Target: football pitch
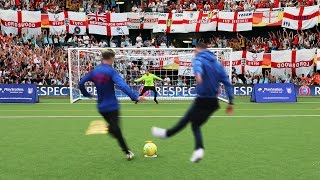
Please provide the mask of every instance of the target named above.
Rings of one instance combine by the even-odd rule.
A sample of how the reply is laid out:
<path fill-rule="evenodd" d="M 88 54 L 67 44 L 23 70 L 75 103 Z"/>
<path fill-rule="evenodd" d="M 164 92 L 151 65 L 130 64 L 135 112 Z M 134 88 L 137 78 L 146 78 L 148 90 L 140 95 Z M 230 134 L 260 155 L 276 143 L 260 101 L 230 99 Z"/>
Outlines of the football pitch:
<path fill-rule="evenodd" d="M 189 160 L 195 143 L 189 125 L 179 134 L 167 140 L 156 139 L 151 136 L 150 128 L 155 125 L 161 127 L 168 127 L 176 123 L 189 107 L 191 101 L 160 101 L 159 105 L 154 104 L 153 101 L 147 101 L 136 105 L 129 101 L 122 102 L 122 124 L 123 132 L 129 146 L 136 156 L 134 160 L 128 162 L 115 141 L 108 135 L 85 135 L 91 121 L 102 120 L 97 112 L 94 101 L 81 101 L 75 104 L 68 104 L 68 99 L 48 99 L 42 98 L 38 104 L 0 104 L 0 180 L 23 179 L 118 179 L 163 179 L 232 179 L 253 180 L 268 179 L 291 180 L 295 179 L 312 180 L 320 180 L 320 98 L 300 98 L 296 104 L 284 103 L 255 104 L 249 102 L 249 98 L 236 98 L 235 103 L 235 111 L 234 116 L 226 116 L 224 112 L 226 104 L 220 102 L 221 108 L 205 125 L 202 130 L 205 148 L 205 157 L 200 163 L 192 164 Z M 158 146 L 158 158 L 143 158 L 143 147 L 146 140 L 151 140 Z"/>

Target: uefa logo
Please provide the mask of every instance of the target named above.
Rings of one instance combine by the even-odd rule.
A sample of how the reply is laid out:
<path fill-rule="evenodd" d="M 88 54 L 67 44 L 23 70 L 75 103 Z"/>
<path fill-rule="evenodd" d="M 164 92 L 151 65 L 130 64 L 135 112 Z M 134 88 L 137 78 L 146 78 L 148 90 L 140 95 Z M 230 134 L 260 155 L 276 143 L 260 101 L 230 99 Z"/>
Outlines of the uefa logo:
<path fill-rule="evenodd" d="M 304 85 L 300 87 L 299 90 L 299 95 L 304 96 L 309 96 L 311 92 L 311 90 L 308 86 Z"/>
<path fill-rule="evenodd" d="M 28 88 L 28 94 L 32 94 L 33 92 L 33 88 Z"/>

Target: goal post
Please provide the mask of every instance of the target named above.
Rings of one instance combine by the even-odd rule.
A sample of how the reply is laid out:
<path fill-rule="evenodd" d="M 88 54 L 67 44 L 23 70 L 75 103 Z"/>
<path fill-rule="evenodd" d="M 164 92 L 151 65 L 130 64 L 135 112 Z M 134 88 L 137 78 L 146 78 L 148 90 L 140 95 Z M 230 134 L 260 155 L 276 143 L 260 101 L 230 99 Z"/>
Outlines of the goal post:
<path fill-rule="evenodd" d="M 125 80 L 130 87 L 137 93 L 140 93 L 143 87 L 143 83 L 137 83 L 133 81 L 140 77 L 148 70 L 152 73 L 162 78 L 163 82 L 157 81 L 155 83 L 159 99 L 168 100 L 187 100 L 192 99 L 196 96 L 195 89 L 195 80 L 192 67 L 192 58 L 194 57 L 193 48 L 110 48 L 114 50 L 116 54 L 115 61 L 113 66 Z M 78 83 L 83 76 L 89 72 L 96 66 L 100 64 L 101 60 L 101 51 L 109 48 L 107 48 L 68 48 L 69 83 L 70 91 L 70 102 L 73 103 L 79 100 L 87 99 L 81 93 L 78 87 Z M 231 81 L 232 75 L 232 69 L 230 57 L 233 48 L 208 48 L 208 50 L 212 51 L 222 63 Z M 120 100 L 127 100 L 130 98 L 121 91 L 116 88 L 116 97 Z M 89 93 L 96 95 L 96 91 L 93 82 L 89 82 L 85 85 Z M 228 101 L 224 87 L 221 85 L 219 96 L 218 98 L 226 102 Z M 144 95 L 148 98 L 153 98 L 153 92 L 148 91 Z"/>

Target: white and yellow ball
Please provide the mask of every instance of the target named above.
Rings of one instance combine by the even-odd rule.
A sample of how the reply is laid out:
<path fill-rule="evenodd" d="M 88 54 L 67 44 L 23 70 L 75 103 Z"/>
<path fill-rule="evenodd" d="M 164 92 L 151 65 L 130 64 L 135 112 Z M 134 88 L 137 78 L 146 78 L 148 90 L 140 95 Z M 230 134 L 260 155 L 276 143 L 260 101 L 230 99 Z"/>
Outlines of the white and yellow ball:
<path fill-rule="evenodd" d="M 143 150 L 145 156 L 147 156 L 151 157 L 156 155 L 157 151 L 157 146 L 151 141 L 146 141 L 146 145 L 145 143 Z"/>

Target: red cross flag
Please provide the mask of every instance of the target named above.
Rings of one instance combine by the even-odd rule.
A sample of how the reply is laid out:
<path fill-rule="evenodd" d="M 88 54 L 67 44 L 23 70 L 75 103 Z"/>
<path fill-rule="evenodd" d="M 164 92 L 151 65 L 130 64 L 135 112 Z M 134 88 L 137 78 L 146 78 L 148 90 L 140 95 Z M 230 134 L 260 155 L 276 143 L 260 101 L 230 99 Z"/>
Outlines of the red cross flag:
<path fill-rule="evenodd" d="M 64 32 L 66 32 L 65 16 L 64 12 L 63 12 L 56 14 L 48 12 L 48 16 L 50 27 L 49 26 L 50 34 L 60 34 Z"/>
<path fill-rule="evenodd" d="M 64 13 L 66 29 L 67 33 L 74 34 L 74 33 L 80 35 L 84 35 L 86 31 L 86 14 L 81 12 L 79 12 L 65 11 Z"/>
<path fill-rule="evenodd" d="M 296 75 L 299 76 L 303 74 L 305 75 L 309 74 L 313 71 L 314 59 L 316 51 L 316 49 L 304 49 L 300 50 L 292 50 L 276 51 L 272 51 L 271 54 L 271 74 L 277 77 L 282 77 L 286 74 L 290 74 L 294 76 Z"/>
<path fill-rule="evenodd" d="M 184 13 L 184 14 L 186 22 L 186 27 L 188 32 L 199 32 L 216 31 L 217 23 L 217 12 L 215 11 L 199 11 L 195 12 L 191 11 L 192 12 L 189 11 L 185 12 Z"/>
<path fill-rule="evenodd" d="M 92 34 L 97 34 L 111 36 L 124 35 L 128 35 L 129 31 L 127 25 L 127 14 L 125 13 L 104 13 L 100 14 L 96 13 L 90 13 L 92 14 L 88 14 L 88 23 L 89 33 Z"/>
<path fill-rule="evenodd" d="M 293 7 L 289 7 L 285 8 L 282 23 L 282 27 L 298 30 L 308 29 L 313 27 L 317 25 L 318 23 L 319 10 L 319 6 L 315 5 L 317 6 L 311 6 L 305 7 L 303 6 L 299 8 Z"/>
<path fill-rule="evenodd" d="M 221 31 L 237 32 L 242 31 L 248 31 L 252 30 L 253 12 L 219 12 L 218 15 L 218 30 Z"/>
<path fill-rule="evenodd" d="M 280 16 L 279 15 L 282 10 L 282 8 L 259 8 L 254 12 L 261 13 L 262 13 L 262 17 L 261 24 L 262 22 L 264 26 L 267 25 L 279 22 L 281 19 L 282 21 L 282 17 Z"/>
<path fill-rule="evenodd" d="M 245 67 L 245 71 L 246 75 L 247 73 L 251 75 L 258 75 L 262 74 L 262 68 L 264 52 L 257 53 L 247 52 L 246 57 Z"/>
<path fill-rule="evenodd" d="M 243 74 L 245 71 L 245 63 L 246 59 L 247 51 L 233 51 L 235 52 L 231 52 L 230 57 L 231 60 L 227 59 L 224 59 L 222 62 L 222 63 L 226 69 L 229 69 L 230 65 L 230 60 L 232 63 L 232 68 L 235 68 L 237 74 Z"/>
<path fill-rule="evenodd" d="M 175 33 L 187 33 L 184 21 L 184 17 L 183 13 L 160 13 L 159 15 L 158 24 L 156 28 L 154 28 L 153 32 L 158 32 Z"/>
<path fill-rule="evenodd" d="M 14 35 L 26 33 L 27 36 L 30 37 L 33 35 L 36 35 L 41 34 L 41 12 L 39 11 L 23 11 L 5 10 L 1 10 L 1 28 L 2 32 L 7 34 L 8 36 L 11 32 Z"/>
<path fill-rule="evenodd" d="M 157 25 L 159 13 L 157 12 L 143 12 L 139 13 L 127 13 L 128 28 L 131 29 L 152 29 Z"/>
<path fill-rule="evenodd" d="M 193 67 L 192 63 L 193 55 L 192 54 L 185 56 L 181 56 L 179 60 L 179 62 L 178 75 L 185 76 L 194 76 Z"/>

